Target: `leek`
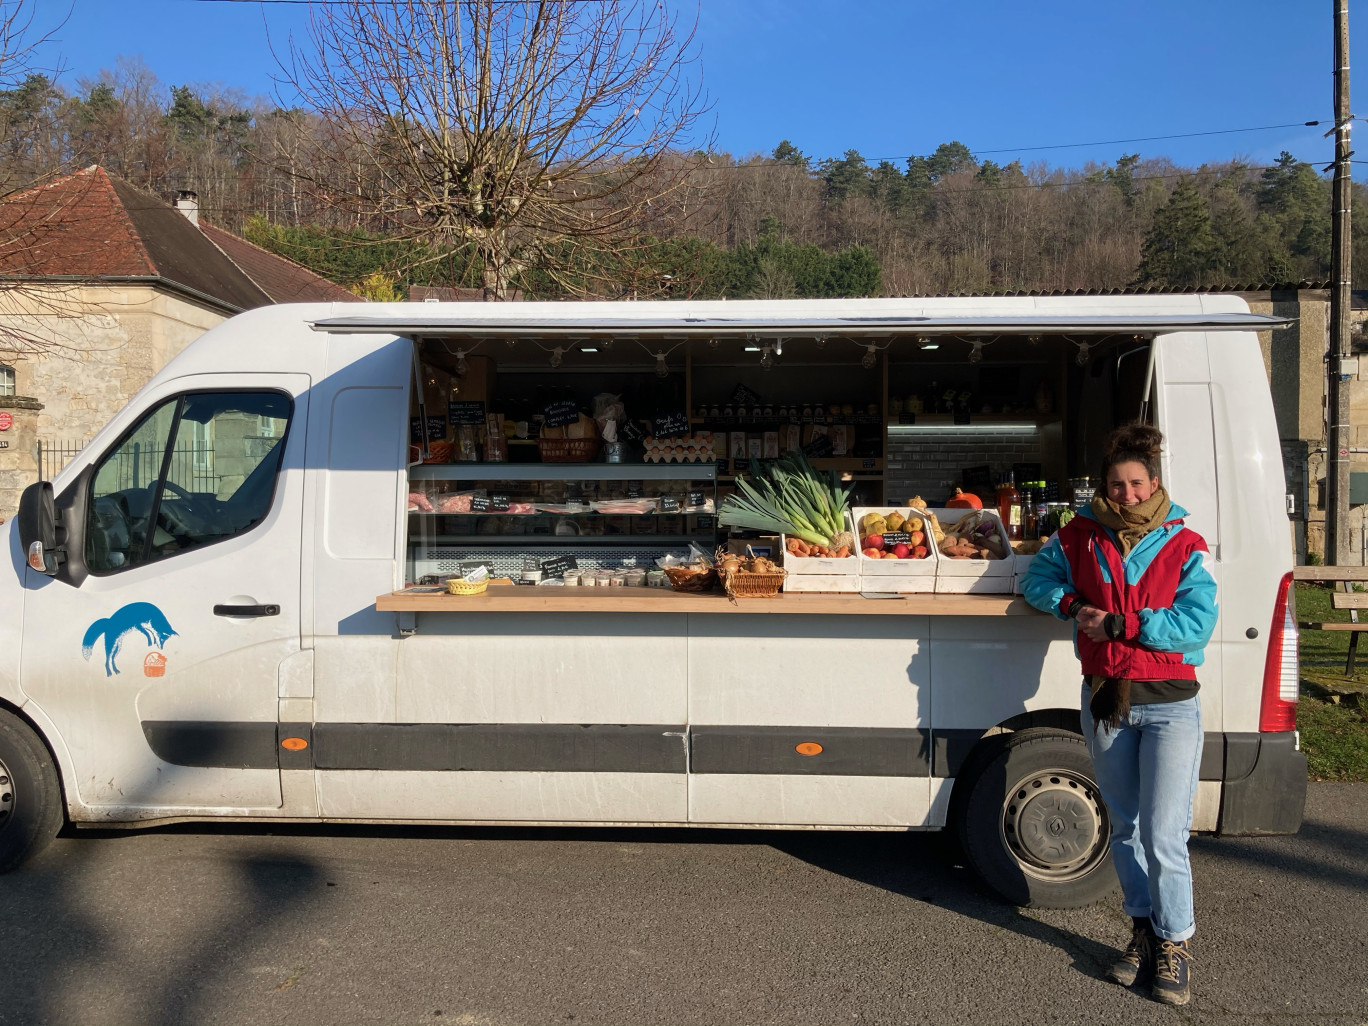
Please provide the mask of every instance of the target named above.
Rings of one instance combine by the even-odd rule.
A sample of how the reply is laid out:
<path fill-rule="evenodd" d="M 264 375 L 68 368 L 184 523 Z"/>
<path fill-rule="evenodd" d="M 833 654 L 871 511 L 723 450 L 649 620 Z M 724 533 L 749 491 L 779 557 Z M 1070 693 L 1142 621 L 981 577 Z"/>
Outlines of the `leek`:
<path fill-rule="evenodd" d="M 802 453 L 794 452 L 781 459 L 763 465 L 753 480 L 738 474 L 737 492 L 724 499 L 719 509 L 719 524 L 726 526 L 789 535 L 817 545 L 830 546 L 835 535 L 846 530 L 845 519 L 851 488 L 842 488 L 833 470 L 823 474 L 815 470 Z"/>

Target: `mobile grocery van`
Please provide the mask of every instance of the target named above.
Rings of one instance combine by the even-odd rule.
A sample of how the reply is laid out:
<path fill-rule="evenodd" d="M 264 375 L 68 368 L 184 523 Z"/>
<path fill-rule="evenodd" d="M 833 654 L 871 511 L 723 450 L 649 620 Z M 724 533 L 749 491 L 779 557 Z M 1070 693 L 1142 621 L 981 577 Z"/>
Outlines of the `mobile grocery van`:
<path fill-rule="evenodd" d="M 741 474 L 793 444 L 847 483 L 853 505 L 906 528 L 959 489 L 984 493 L 1009 537 L 1039 510 L 1036 531 L 1047 531 L 1052 503 L 1086 500 L 1097 440 L 1115 423 L 1148 416 L 1170 439 L 1162 474 L 1210 545 L 1222 612 L 1201 678 L 1206 740 L 1194 826 L 1224 834 L 1295 832 L 1300 822 L 1306 775 L 1295 732 L 1296 636 L 1289 586 L 1292 557 L 1274 416 L 1255 331 L 1277 324 L 1228 296 L 463 305 L 277 306 L 240 315 L 207 333 L 166 366 L 51 484 L 33 485 L 3 539 L 11 560 L 0 593 L 0 864 L 14 867 L 60 827 L 207 820 L 673 825 L 894 830 L 957 828 L 978 871 L 1010 900 L 1048 905 L 1086 903 L 1113 887 L 1104 817 L 1078 727 L 1078 675 L 1068 624 L 1029 609 L 1012 591 L 1012 565 L 926 553 L 901 587 L 867 555 L 815 559 L 824 573 L 805 575 L 795 554 L 783 590 L 768 600 L 650 586 L 665 555 L 744 544 L 718 526 L 718 508 Z M 1042 506 L 994 501 L 1036 487 Z"/>

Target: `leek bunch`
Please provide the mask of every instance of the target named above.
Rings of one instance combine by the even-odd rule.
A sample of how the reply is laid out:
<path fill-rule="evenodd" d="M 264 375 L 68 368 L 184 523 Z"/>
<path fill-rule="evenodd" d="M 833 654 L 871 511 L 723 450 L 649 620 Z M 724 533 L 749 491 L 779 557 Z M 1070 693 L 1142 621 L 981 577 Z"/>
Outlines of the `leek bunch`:
<path fill-rule="evenodd" d="M 749 481 L 743 474 L 737 477 L 737 492 L 725 498 L 719 509 L 719 524 L 797 537 L 812 544 L 832 547 L 834 536 L 846 530 L 845 519 L 851 488 L 842 488 L 834 471 L 827 471 L 824 475 L 814 469 L 802 453 L 794 452 L 778 460 L 762 465 L 758 474 Z"/>

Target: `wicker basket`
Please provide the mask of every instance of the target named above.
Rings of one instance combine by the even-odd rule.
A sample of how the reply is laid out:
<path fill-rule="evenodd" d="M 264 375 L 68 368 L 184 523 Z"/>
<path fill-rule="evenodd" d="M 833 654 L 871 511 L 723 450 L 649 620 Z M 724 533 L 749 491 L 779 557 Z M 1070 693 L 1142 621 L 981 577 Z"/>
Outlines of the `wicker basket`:
<path fill-rule="evenodd" d="M 541 462 L 576 463 L 590 462 L 596 457 L 600 444 L 598 438 L 567 438 L 563 439 L 542 437 L 537 440 Z"/>
<path fill-rule="evenodd" d="M 449 578 L 446 582 L 447 592 L 452 595 L 469 596 L 483 594 L 486 590 L 489 583 L 488 579 L 472 583 L 459 578 Z"/>
<path fill-rule="evenodd" d="M 684 592 L 705 592 L 711 590 L 717 582 L 717 572 L 712 568 L 700 569 L 694 565 L 664 567 L 665 572 L 674 590 Z"/>
<path fill-rule="evenodd" d="M 727 594 L 733 598 L 771 598 L 780 596 L 783 582 L 788 572 L 781 569 L 776 573 L 761 573 L 750 571 L 735 571 L 724 575 L 723 582 Z"/>

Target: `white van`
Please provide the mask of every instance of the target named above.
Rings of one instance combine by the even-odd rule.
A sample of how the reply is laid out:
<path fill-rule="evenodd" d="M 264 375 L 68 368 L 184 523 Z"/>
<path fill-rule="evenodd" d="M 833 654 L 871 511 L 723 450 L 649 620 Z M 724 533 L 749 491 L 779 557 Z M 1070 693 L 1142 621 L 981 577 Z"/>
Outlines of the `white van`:
<path fill-rule="evenodd" d="M 418 476 L 614 478 L 666 473 L 609 464 L 411 465 L 427 450 L 420 347 L 457 355 L 531 353 L 539 365 L 609 356 L 670 375 L 681 343 L 695 383 L 713 358 L 841 359 L 852 368 L 921 357 L 1043 352 L 1073 405 L 1047 425 L 1059 458 L 1140 412 L 1167 436 L 1163 479 L 1209 544 L 1222 614 L 1200 677 L 1206 739 L 1194 828 L 1226 835 L 1296 832 L 1307 778 L 1295 728 L 1298 670 L 1283 472 L 1270 395 L 1255 331 L 1286 322 L 1256 315 L 1229 295 L 833 301 L 275 306 L 243 314 L 210 331 L 170 362 L 55 480 L 27 490 L 18 516 L 0 532 L 11 566 L 0 578 L 0 866 L 14 868 L 61 828 L 221 820 L 958 830 L 976 870 L 1007 899 L 1023 904 L 1072 907 L 1114 888 L 1105 817 L 1079 731 L 1077 667 L 1068 626 L 1007 595 L 798 595 L 730 603 L 724 597 L 533 587 L 472 601 L 402 592 L 426 572 L 410 500 Z M 716 481 L 712 464 L 687 471 Z"/>

